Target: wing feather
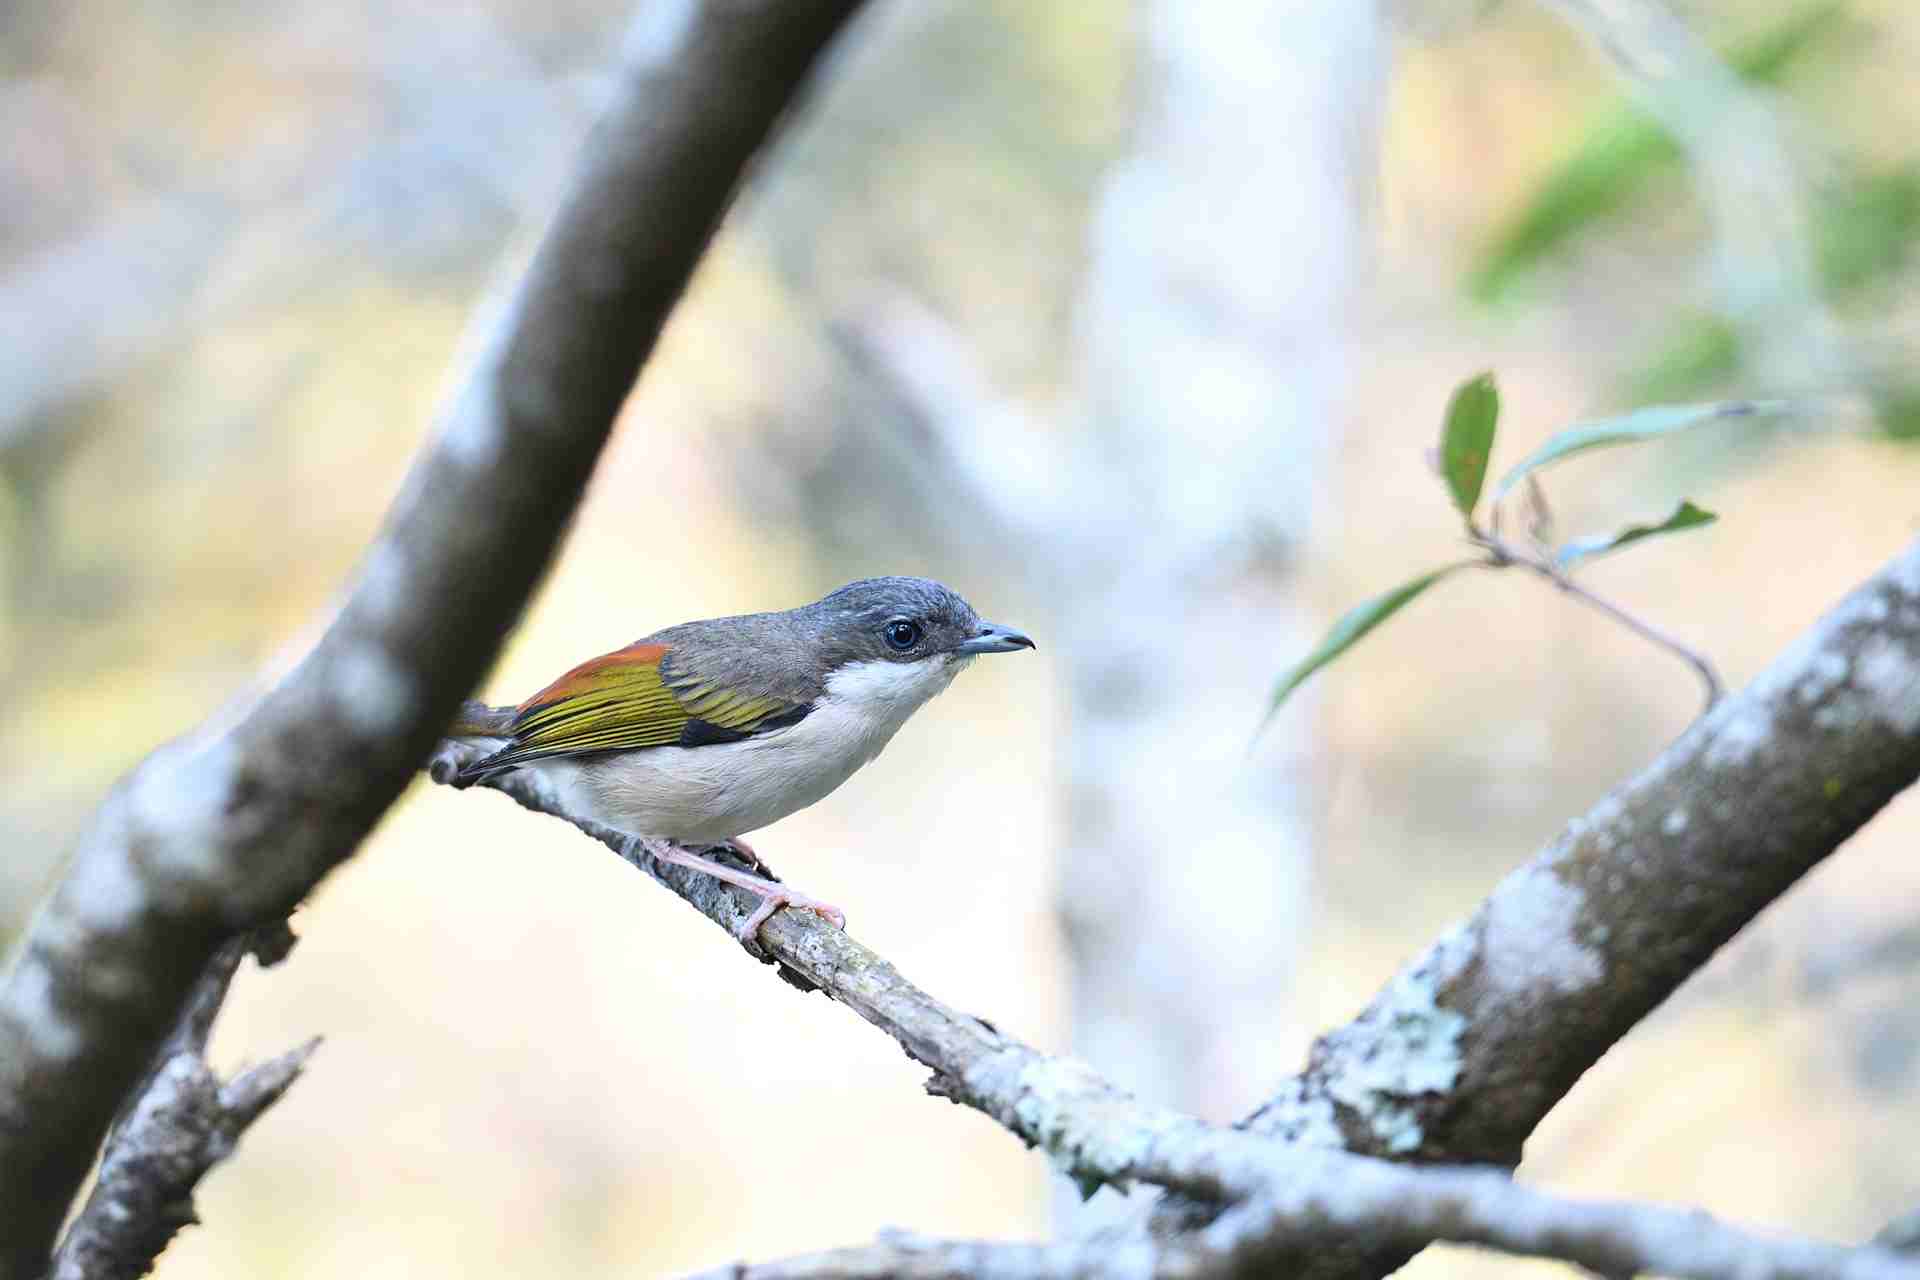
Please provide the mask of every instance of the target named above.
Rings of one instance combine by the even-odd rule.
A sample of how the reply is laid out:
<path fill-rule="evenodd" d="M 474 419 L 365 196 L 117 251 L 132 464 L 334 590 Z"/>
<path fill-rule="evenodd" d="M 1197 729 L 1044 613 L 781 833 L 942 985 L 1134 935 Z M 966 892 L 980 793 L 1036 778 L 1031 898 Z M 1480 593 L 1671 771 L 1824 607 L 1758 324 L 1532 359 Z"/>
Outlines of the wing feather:
<path fill-rule="evenodd" d="M 511 724 L 511 743 L 467 771 L 476 777 L 537 759 L 673 745 L 698 746 L 732 741 L 795 723 L 808 709 L 781 698 L 729 689 L 695 672 L 677 672 L 667 659 L 673 645 L 641 642 L 580 664 L 518 706 Z"/>

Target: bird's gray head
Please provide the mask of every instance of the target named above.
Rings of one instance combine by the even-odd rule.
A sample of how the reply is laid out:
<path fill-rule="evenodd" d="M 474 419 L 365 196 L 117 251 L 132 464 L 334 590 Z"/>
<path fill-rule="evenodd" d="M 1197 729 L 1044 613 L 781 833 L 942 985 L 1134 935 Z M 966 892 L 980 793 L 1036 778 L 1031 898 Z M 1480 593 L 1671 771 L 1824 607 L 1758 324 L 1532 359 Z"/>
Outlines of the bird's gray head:
<path fill-rule="evenodd" d="M 921 664 L 953 670 L 976 655 L 1035 647 L 1031 639 L 1014 629 L 982 621 L 967 601 L 937 581 L 912 577 L 878 577 L 848 583 L 805 609 L 825 667 L 832 670 L 862 663 Z"/>

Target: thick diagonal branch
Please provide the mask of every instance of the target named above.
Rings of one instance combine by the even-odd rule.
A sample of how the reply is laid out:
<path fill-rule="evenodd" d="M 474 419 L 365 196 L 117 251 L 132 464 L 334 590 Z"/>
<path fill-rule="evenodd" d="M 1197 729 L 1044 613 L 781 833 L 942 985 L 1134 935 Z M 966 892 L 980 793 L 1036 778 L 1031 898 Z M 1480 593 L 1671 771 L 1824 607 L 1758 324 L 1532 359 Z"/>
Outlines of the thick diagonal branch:
<path fill-rule="evenodd" d="M 1589 1066 L 1709 959 L 1718 948 L 1920 776 L 1920 541 L 1916 541 L 1834 607 L 1743 690 L 1724 699 L 1641 773 L 1620 786 L 1499 885 L 1477 911 L 1400 972 L 1355 1021 L 1318 1038 L 1307 1067 L 1245 1122 L 1250 1129 L 1304 1142 L 1408 1160 L 1517 1164 L 1525 1138 Z M 1301 1275 L 1383 1275 L 1404 1261 L 1404 1250 L 1295 1258 Z M 1175 1203 L 1159 1216 L 1165 1229 L 1191 1227 L 1193 1216 Z"/>
<path fill-rule="evenodd" d="M 744 171 L 830 38 L 858 7 L 857 0 L 708 0 L 645 15 L 578 174 L 520 286 L 479 345 L 472 368 L 327 631 L 311 654 L 277 687 L 154 754 L 117 787 L 81 840 L 68 875 L 35 919 L 0 986 L 0 1280 L 33 1277 L 117 1107 L 160 1043 L 210 954 L 228 934 L 284 912 L 352 851 L 405 784 L 462 697 L 480 678 L 552 555 L 619 409 Z"/>

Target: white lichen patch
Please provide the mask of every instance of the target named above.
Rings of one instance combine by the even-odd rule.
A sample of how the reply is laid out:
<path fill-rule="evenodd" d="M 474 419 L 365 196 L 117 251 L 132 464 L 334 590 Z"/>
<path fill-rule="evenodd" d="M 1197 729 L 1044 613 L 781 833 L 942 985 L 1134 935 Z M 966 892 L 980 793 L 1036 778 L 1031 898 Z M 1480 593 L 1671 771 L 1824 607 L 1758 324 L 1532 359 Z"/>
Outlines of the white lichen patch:
<path fill-rule="evenodd" d="M 1534 864 L 1519 870 L 1499 886 L 1484 908 L 1481 956 L 1484 976 L 1495 988 L 1510 995 L 1545 987 L 1564 994 L 1575 994 L 1600 981 L 1606 972 L 1602 956 L 1576 934 L 1586 905 L 1584 892 L 1564 880 L 1551 865 Z"/>
<path fill-rule="evenodd" d="M 1866 637 L 1855 663 L 1855 685 L 1860 695 L 1864 714 L 1881 721 L 1903 736 L 1909 736 L 1920 730 L 1920 663 L 1904 645 L 1883 633 Z"/>
<path fill-rule="evenodd" d="M 694 29 L 700 10 L 697 0 L 657 0 L 642 8 L 635 20 L 630 24 L 622 52 L 625 60 L 638 71 L 671 65 L 678 58 Z"/>
<path fill-rule="evenodd" d="M 415 605 L 414 586 L 405 554 L 399 545 L 392 541 L 383 539 L 375 545 L 366 563 L 356 594 L 360 604 L 370 618 L 381 624 L 402 616 Z"/>
<path fill-rule="evenodd" d="M 24 1028 L 32 1051 L 46 1061 L 63 1062 L 73 1059 L 83 1047 L 83 1038 L 78 1028 L 71 1023 L 54 998 L 51 974 L 45 965 L 28 960 L 15 971 L 14 980 L 5 988 L 7 1002 L 16 1024 Z"/>
<path fill-rule="evenodd" d="M 966 1073 L 965 1088 L 997 1113 L 1012 1110 L 1012 1127 L 1040 1147 L 1060 1171 L 1076 1177 L 1092 1172 L 1108 1176 L 1146 1161 L 1162 1131 L 1141 1123 L 1137 1109 L 1099 1105 L 1110 1092 L 1093 1069 L 1072 1058 L 1039 1058 L 1019 1050 L 1007 1050 L 988 1058 Z"/>
<path fill-rule="evenodd" d="M 1327 1044 L 1333 1058 L 1327 1064 L 1328 1094 L 1360 1119 L 1385 1150 L 1397 1154 L 1418 1150 L 1424 1138 L 1416 1103 L 1421 1095 L 1446 1092 L 1457 1082 L 1463 1067 L 1460 1042 L 1468 1022 L 1462 1014 L 1441 1005 L 1439 996 L 1473 958 L 1476 948 L 1475 932 L 1464 925 L 1448 932 L 1419 963 L 1401 971 L 1353 1026 Z"/>
<path fill-rule="evenodd" d="M 1911 548 L 1882 571 L 1882 580 L 1912 600 L 1920 600 L 1920 550 Z"/>
<path fill-rule="evenodd" d="M 1335 1109 L 1331 1100 L 1319 1093 L 1292 1103 L 1285 1109 L 1282 1134 L 1287 1140 L 1307 1146 L 1336 1149 L 1345 1147 L 1345 1137 L 1339 1126 Z"/>
<path fill-rule="evenodd" d="M 227 738 L 217 737 L 207 740 L 186 740 L 161 750 L 136 772 L 127 792 L 125 822 L 139 838 L 143 870 L 161 877 L 154 884 L 158 890 L 169 881 L 197 882 L 226 873 L 225 848 L 220 838 L 239 771 L 240 754 Z"/>
<path fill-rule="evenodd" d="M 494 465 L 504 449 L 503 411 L 493 387 L 485 377 L 476 377 L 459 396 L 445 420 L 437 442 L 439 454 L 464 468 L 477 471 Z"/>
<path fill-rule="evenodd" d="M 1737 768 L 1748 764 L 1774 736 L 1774 717 L 1772 709 L 1763 699 L 1752 696 L 1750 691 L 1729 704 L 1726 712 L 1720 715 L 1703 757 L 1703 763 L 1710 768 Z"/>
<path fill-rule="evenodd" d="M 148 889 L 132 865 L 124 847 L 115 845 L 110 847 L 92 847 L 84 851 L 71 868 L 62 893 L 79 927 L 86 931 L 116 932 L 129 926 L 149 905 Z"/>
<path fill-rule="evenodd" d="M 363 737 L 380 737 L 402 730 L 413 713 L 417 696 L 413 679 L 376 644 L 362 643 L 351 646 L 335 657 L 332 667 L 333 687 L 341 712 L 352 729 Z"/>
<path fill-rule="evenodd" d="M 1849 678 L 1851 664 L 1844 654 L 1830 650 L 1823 650 L 1812 655 L 1803 676 L 1794 689 L 1794 696 L 1801 704 L 1810 706 L 1826 698 Z"/>

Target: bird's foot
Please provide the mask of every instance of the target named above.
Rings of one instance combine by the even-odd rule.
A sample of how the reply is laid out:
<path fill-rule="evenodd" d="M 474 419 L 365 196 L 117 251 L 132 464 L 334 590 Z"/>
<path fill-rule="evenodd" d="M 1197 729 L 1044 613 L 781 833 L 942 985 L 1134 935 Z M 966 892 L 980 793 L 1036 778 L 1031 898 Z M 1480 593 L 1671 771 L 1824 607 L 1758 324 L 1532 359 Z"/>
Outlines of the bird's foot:
<path fill-rule="evenodd" d="M 777 910 L 784 906 L 811 911 L 822 916 L 837 929 L 845 931 L 845 915 L 840 909 L 830 904 L 796 893 L 776 884 L 770 891 L 755 889 L 763 895 L 759 906 L 735 931 L 737 938 L 744 943 L 757 941 L 758 929 Z"/>
<path fill-rule="evenodd" d="M 734 933 L 743 942 L 756 942 L 759 927 L 781 906 L 790 906 L 820 914 L 837 928 L 845 929 L 845 915 L 837 907 L 796 892 L 781 883 L 754 875 L 682 848 L 668 841 L 635 837 L 629 839 L 629 857 L 637 849 L 646 853 L 659 862 L 679 865 L 703 872 L 725 882 L 748 890 L 761 898 L 760 905 Z"/>

